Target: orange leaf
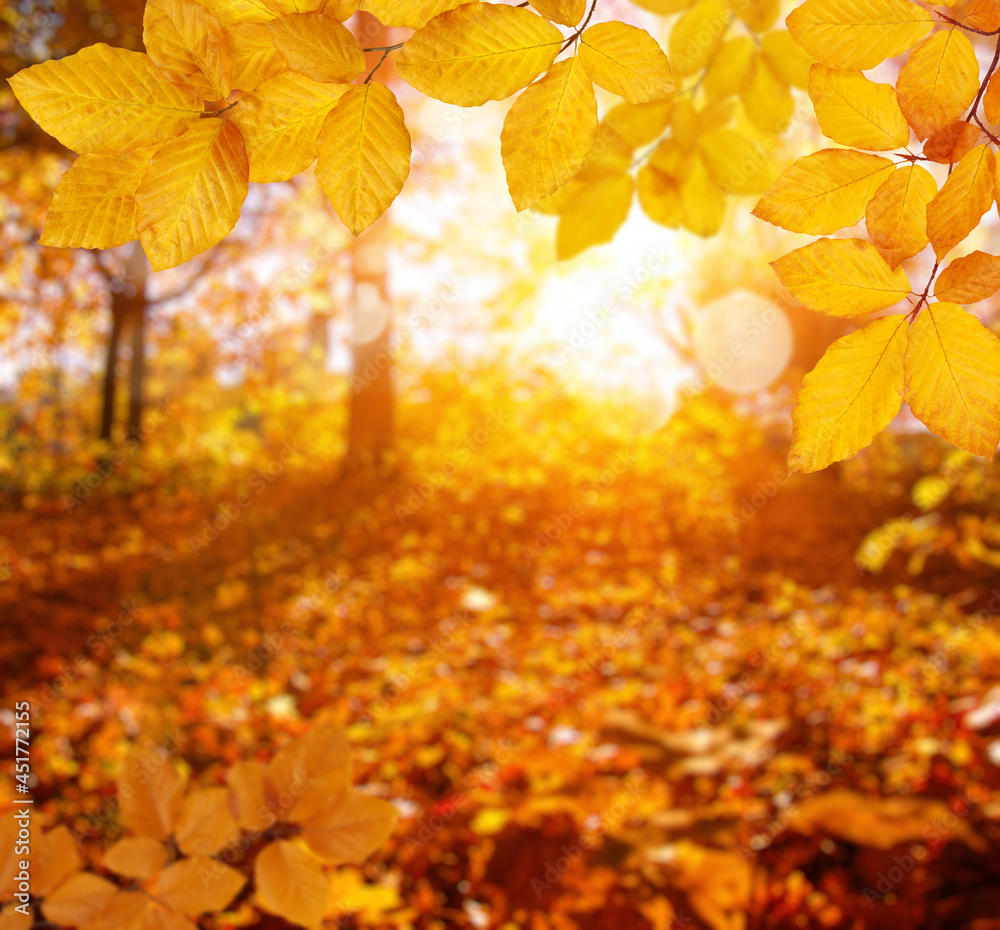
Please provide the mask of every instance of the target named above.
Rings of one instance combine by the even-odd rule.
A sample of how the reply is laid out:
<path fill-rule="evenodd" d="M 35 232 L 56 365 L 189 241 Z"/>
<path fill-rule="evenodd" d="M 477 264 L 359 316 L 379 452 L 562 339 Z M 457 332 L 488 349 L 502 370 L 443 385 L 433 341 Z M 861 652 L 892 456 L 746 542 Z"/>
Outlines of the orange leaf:
<path fill-rule="evenodd" d="M 241 873 L 211 858 L 198 856 L 178 861 L 161 872 L 151 881 L 157 898 L 170 907 L 184 914 L 194 915 L 223 910 L 243 887 L 246 880 Z"/>
<path fill-rule="evenodd" d="M 261 816 L 261 812 L 266 804 L 266 768 L 258 762 L 241 761 L 234 764 L 227 776 L 227 782 L 230 794 L 230 807 L 239 826 L 243 828 L 265 829 L 268 824 L 262 821 L 268 819 Z"/>
<path fill-rule="evenodd" d="M 282 808 L 279 819 L 301 822 L 326 807 L 331 798 L 347 790 L 351 783 L 350 748 L 346 732 L 341 728 L 329 725 L 321 725 L 281 748 L 270 763 L 268 777 L 275 797 Z"/>
<path fill-rule="evenodd" d="M 181 851 L 188 856 L 212 856 L 237 838 L 239 828 L 228 807 L 228 793 L 226 789 L 219 787 L 195 791 L 189 794 L 185 800 L 181 816 L 175 832 L 175 837 Z"/>
<path fill-rule="evenodd" d="M 959 162 L 963 156 L 974 148 L 982 135 L 982 131 L 975 125 L 962 121 L 956 121 L 933 134 L 924 144 L 923 151 L 924 156 L 934 162 L 942 164 L 951 164 Z"/>
<path fill-rule="evenodd" d="M 301 846 L 289 841 L 278 841 L 267 846 L 259 855 L 255 863 L 254 876 L 259 904 L 265 910 L 296 924 L 313 927 L 321 923 L 328 902 L 329 884 L 319 860 Z"/>
<path fill-rule="evenodd" d="M 302 839 L 314 854 L 330 864 L 359 863 L 377 849 L 391 834 L 398 816 L 395 807 L 390 803 L 356 791 L 351 791 L 342 795 L 324 810 L 312 816 L 303 825 Z"/>
<path fill-rule="evenodd" d="M 81 863 L 72 834 L 65 826 L 60 826 L 44 835 L 40 842 L 34 865 L 32 891 L 36 897 L 46 897 L 71 875 L 80 869 Z"/>
<path fill-rule="evenodd" d="M 106 880 L 88 872 L 79 872 L 69 878 L 44 901 L 43 910 L 47 919 L 61 925 L 76 926 L 90 924 L 98 917 L 118 891 L 118 887 Z"/>
<path fill-rule="evenodd" d="M 1000 290 L 1000 258 L 978 250 L 964 257 L 956 259 L 944 270 L 936 281 L 934 293 L 939 300 L 965 305 L 983 300 Z"/>
<path fill-rule="evenodd" d="M 121 876 L 143 880 L 158 872 L 166 864 L 167 850 L 159 841 L 144 837 L 126 837 L 115 844 L 104 854 L 104 867 Z"/>
<path fill-rule="evenodd" d="M 942 258 L 977 226 L 982 216 L 993 204 L 995 184 L 995 157 L 988 145 L 982 145 L 972 150 L 963 157 L 944 185 L 927 207 L 927 232 L 938 259 Z"/>

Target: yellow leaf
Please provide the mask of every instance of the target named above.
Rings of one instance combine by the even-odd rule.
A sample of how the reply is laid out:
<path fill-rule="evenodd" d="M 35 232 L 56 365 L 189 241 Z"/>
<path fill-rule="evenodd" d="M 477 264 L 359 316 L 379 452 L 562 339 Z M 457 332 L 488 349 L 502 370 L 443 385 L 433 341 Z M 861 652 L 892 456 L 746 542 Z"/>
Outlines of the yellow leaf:
<path fill-rule="evenodd" d="M 214 859 L 199 856 L 180 860 L 157 874 L 150 882 L 155 897 L 164 904 L 183 914 L 194 916 L 199 914 L 223 910 L 242 889 L 246 880 L 241 873 Z"/>
<path fill-rule="evenodd" d="M 793 441 L 788 460 L 789 474 L 816 472 L 835 462 L 849 458 L 870 444 L 876 434 L 890 424 L 900 409 L 904 391 L 904 355 L 907 343 L 906 316 L 894 315 L 881 318 L 833 343 L 812 372 L 805 376 L 793 413 Z"/>
<path fill-rule="evenodd" d="M 253 182 L 272 182 L 288 180 L 306 169 L 317 158 L 319 133 L 327 116 L 350 88 L 345 85 L 322 84 L 295 72 L 285 72 L 263 82 L 254 92 L 243 97 L 233 112 L 233 118 L 243 135 L 249 160 L 249 179 Z"/>
<path fill-rule="evenodd" d="M 919 315 L 911 328 L 905 359 L 906 399 L 914 415 L 932 431 L 962 449 L 992 459 L 1000 441 L 1000 340 L 975 317 L 956 304 L 948 302 L 932 303 Z"/>
<path fill-rule="evenodd" d="M 878 84 L 867 79 L 861 72 L 832 69 L 821 63 L 812 66 L 809 92 L 820 127 L 825 135 L 842 145 L 877 151 L 891 151 L 905 146 L 909 142 L 910 128 L 900 109 L 893 86 L 889 84 Z"/>
<path fill-rule="evenodd" d="M 740 98 L 747 116 L 751 123 L 763 132 L 772 133 L 783 133 L 790 124 L 794 109 L 794 99 L 788 86 L 779 80 L 765 59 L 759 55 L 755 57 L 755 63 L 749 81 L 740 94 Z"/>
<path fill-rule="evenodd" d="M 995 156 L 987 144 L 976 148 L 966 154 L 951 173 L 944 185 L 927 207 L 927 233 L 939 261 L 978 225 L 983 214 L 992 207 L 994 196 Z"/>
<path fill-rule="evenodd" d="M 256 892 L 259 905 L 268 912 L 305 927 L 315 927 L 321 923 L 328 904 L 329 883 L 323 871 L 321 862 L 305 849 L 289 841 L 278 841 L 267 846 L 256 859 L 254 870 Z"/>
<path fill-rule="evenodd" d="M 470 3 L 442 14 L 407 40 L 396 61 L 397 73 L 409 84 L 426 95 L 460 106 L 478 106 L 492 100 L 504 99 L 527 85 L 552 64 L 563 42 L 562 33 L 549 21 L 523 8 L 489 3 Z"/>
<path fill-rule="evenodd" d="M 932 34 L 910 56 L 898 75 L 896 89 L 900 108 L 918 137 L 923 139 L 954 122 L 969 108 L 976 96 L 979 86 L 979 69 L 975 51 L 970 41 L 956 28 Z"/>
<path fill-rule="evenodd" d="M 675 73 L 684 76 L 696 73 L 705 68 L 715 56 L 721 44 L 726 27 L 731 16 L 723 0 L 698 0 L 678 20 L 671 31 L 668 52 L 670 61 Z"/>
<path fill-rule="evenodd" d="M 68 57 L 35 65 L 11 77 L 9 82 L 17 99 L 40 127 L 76 153 L 114 152 L 119 154 L 179 136 L 204 109 L 199 98 L 189 91 L 171 84 L 146 55 L 97 43 Z"/>
<path fill-rule="evenodd" d="M 582 34 L 579 55 L 592 81 L 609 91 L 625 98 L 631 103 L 640 104 L 657 100 L 674 93 L 675 89 L 667 57 L 653 38 L 644 30 L 619 22 L 606 22 L 591 27 Z"/>
<path fill-rule="evenodd" d="M 46 919 L 60 925 L 71 926 L 84 926 L 93 922 L 104 909 L 118 890 L 114 884 L 89 872 L 78 872 L 70 877 L 45 899 L 43 909 Z"/>
<path fill-rule="evenodd" d="M 227 775 L 227 783 L 230 793 L 230 805 L 235 818 L 241 828 L 261 830 L 267 825 L 262 820 L 260 812 L 267 800 L 265 783 L 266 775 L 266 768 L 259 763 L 247 761 L 239 761 L 232 766 Z"/>
<path fill-rule="evenodd" d="M 732 129 L 718 129 L 703 135 L 698 142 L 699 151 L 712 178 L 723 191 L 740 194 L 758 194 L 766 190 L 774 179 L 767 153 L 751 139 Z"/>
<path fill-rule="evenodd" d="M 351 785 L 350 747 L 346 731 L 340 727 L 328 724 L 322 724 L 312 728 L 308 733 L 284 745 L 273 758 L 268 768 L 268 778 L 274 796 L 279 799 L 284 796 L 294 799 L 286 811 L 280 812 L 280 819 L 301 822 L 324 808 L 332 798 L 348 790 Z"/>
<path fill-rule="evenodd" d="M 980 251 L 975 251 L 968 255 L 954 260 L 941 274 L 935 283 L 934 294 L 939 300 L 964 305 L 975 303 L 990 297 L 1000 289 L 1000 258 Z"/>
<path fill-rule="evenodd" d="M 104 855 L 104 866 L 115 873 L 126 877 L 145 880 L 164 867 L 167 857 L 167 850 L 159 841 L 143 837 L 126 837 L 113 845 Z"/>
<path fill-rule="evenodd" d="M 639 105 L 624 103 L 618 105 L 611 109 L 601 122 L 602 126 L 607 125 L 632 149 L 649 144 L 657 140 L 669 124 L 674 105 L 674 98 L 667 98 L 661 101 Z M 599 138 L 602 133 L 599 127 Z"/>
<path fill-rule="evenodd" d="M 220 21 L 203 6 L 193 0 L 146 0 L 143 23 L 143 42 L 149 56 L 171 81 L 188 89 L 202 98 L 212 101 L 226 99 L 232 88 L 232 60 L 231 51 Z"/>
<path fill-rule="evenodd" d="M 772 27 L 777 19 L 781 9 L 781 0 L 726 0 L 730 9 L 753 33 L 763 33 Z"/>
<path fill-rule="evenodd" d="M 361 8 L 360 0 L 326 0 L 326 3 L 321 3 L 318 9 L 327 15 L 332 16 L 341 22 L 345 22 Z"/>
<path fill-rule="evenodd" d="M 356 791 L 350 791 L 342 794 L 303 823 L 302 840 L 314 855 L 329 864 L 360 863 L 385 842 L 391 834 L 398 816 L 395 807 L 390 803 Z"/>
<path fill-rule="evenodd" d="M 32 894 L 37 897 L 45 897 L 52 893 L 58 886 L 81 867 L 81 863 L 72 834 L 65 826 L 60 826 L 42 835 L 33 858 Z"/>
<path fill-rule="evenodd" d="M 993 74 L 988 83 L 987 88 L 982 101 L 985 113 L 989 122 L 995 124 L 1000 121 L 1000 71 Z"/>
<path fill-rule="evenodd" d="M 853 70 L 869 70 L 886 59 L 902 54 L 928 35 L 934 26 L 931 13 L 910 0 L 807 0 L 791 12 L 786 21 L 789 33 L 810 55 L 832 67 Z"/>
<path fill-rule="evenodd" d="M 821 238 L 807 246 L 793 251 L 771 264 L 781 282 L 794 297 L 810 309 L 834 316 L 850 318 L 883 309 L 904 299 L 910 291 L 910 283 L 903 268 L 891 269 L 875 247 L 862 239 L 831 239 Z"/>
<path fill-rule="evenodd" d="M 684 227 L 697 235 L 705 237 L 711 236 L 718 232 L 724 220 L 726 203 L 723 195 L 709 174 L 701 158 L 695 158 L 689 175 L 680 183 L 681 221 Z"/>
<path fill-rule="evenodd" d="M 254 23 L 259 24 L 266 23 L 276 18 L 275 12 L 269 8 L 265 0 L 202 0 L 204 6 L 227 28 L 237 24 L 248 23 Z"/>
<path fill-rule="evenodd" d="M 755 216 L 790 231 L 824 235 L 859 222 L 867 203 L 895 167 L 892 161 L 884 157 L 836 149 L 826 149 L 801 158 L 782 173 L 753 210 Z"/>
<path fill-rule="evenodd" d="M 270 33 L 276 49 L 281 53 L 290 68 L 316 81 L 328 83 L 351 82 L 365 72 L 365 56 L 355 37 L 341 22 L 322 13 L 305 13 L 285 16 L 269 24 Z"/>
<path fill-rule="evenodd" d="M 865 217 L 868 234 L 891 268 L 895 268 L 904 259 L 918 254 L 928 243 L 926 214 L 928 204 L 937 192 L 936 182 L 929 172 L 917 165 L 897 168 L 879 188 L 867 207 Z"/>
<path fill-rule="evenodd" d="M 469 0 L 362 0 L 360 8 L 376 17 L 383 25 L 420 29 L 436 16 L 455 9 Z"/>
<path fill-rule="evenodd" d="M 78 156 L 59 182 L 50 205 L 40 241 L 41 245 L 74 248 L 103 249 L 115 247 L 137 238 L 135 193 L 147 170 L 153 151 L 151 147 L 119 156 L 112 154 L 91 154 Z"/>
<path fill-rule="evenodd" d="M 212 856 L 237 838 L 239 828 L 228 807 L 228 794 L 225 788 L 216 787 L 191 792 L 185 799 L 184 806 L 175 833 L 175 838 L 179 848 L 186 856 Z"/>
<path fill-rule="evenodd" d="M 980 128 L 964 121 L 956 121 L 933 134 L 924 144 L 923 154 L 927 159 L 942 164 L 954 164 L 975 147 L 982 135 Z"/>
<path fill-rule="evenodd" d="M 167 753 L 162 750 L 146 750 L 134 748 L 123 763 L 118 782 L 122 823 L 136 834 L 156 840 L 165 840 L 171 835 L 179 817 L 183 800 L 184 782 L 173 766 Z"/>
<path fill-rule="evenodd" d="M 139 236 L 155 271 L 177 266 L 221 241 L 235 226 L 248 191 L 249 166 L 243 138 L 234 121 L 222 119 L 204 119 L 195 124 L 180 138 L 164 145 L 153 155 L 148 172 L 137 192 Z"/>
<path fill-rule="evenodd" d="M 633 192 L 632 176 L 624 173 L 600 178 L 584 185 L 583 190 L 570 200 L 566 208 L 561 212 L 556 235 L 556 255 L 561 260 L 569 259 L 591 247 L 611 241 L 619 228 L 625 221 L 630 211 Z"/>
<path fill-rule="evenodd" d="M 402 189 L 410 168 L 411 143 L 402 111 L 388 87 L 377 83 L 370 83 L 350 89 L 327 117 L 321 130 L 316 175 L 339 217 L 355 237 L 382 215 Z"/>
<path fill-rule="evenodd" d="M 233 57 L 233 86 L 247 93 L 254 91 L 269 78 L 287 71 L 288 66 L 282 55 L 274 46 L 268 25 L 258 23 L 238 23 L 228 28 L 228 35 Z M 244 105 L 241 98 L 240 106 Z"/>
<path fill-rule="evenodd" d="M 325 0 L 264 0 L 268 7 L 280 17 L 298 14 L 325 11 Z M 338 21 L 342 21 L 342 17 L 337 16 Z"/>
<path fill-rule="evenodd" d="M 799 46 L 786 30 L 772 32 L 764 36 L 761 42 L 761 54 L 774 73 L 781 81 L 789 86 L 806 89 L 810 78 L 810 70 L 815 59 Z"/>
<path fill-rule="evenodd" d="M 528 208 L 553 192 L 579 171 L 596 138 L 598 124 L 596 100 L 591 82 L 580 59 L 575 56 L 553 66 L 540 81 L 528 87 L 509 110 L 505 119 L 501 136 L 501 153 L 511 197 L 518 212 Z"/>
<path fill-rule="evenodd" d="M 576 25 L 583 17 L 586 10 L 586 0 L 530 0 L 530 5 L 541 15 L 554 22 L 569 26 Z"/>
<path fill-rule="evenodd" d="M 640 170 L 637 177 L 637 194 L 640 205 L 648 217 L 654 221 L 669 228 L 677 228 L 681 225 L 682 215 L 679 183 L 671 176 L 651 165 L 647 165 Z"/>
<path fill-rule="evenodd" d="M 744 36 L 726 41 L 707 69 L 703 85 L 708 100 L 716 100 L 739 94 L 748 83 L 756 65 L 756 55 L 754 43 L 750 38 Z"/>

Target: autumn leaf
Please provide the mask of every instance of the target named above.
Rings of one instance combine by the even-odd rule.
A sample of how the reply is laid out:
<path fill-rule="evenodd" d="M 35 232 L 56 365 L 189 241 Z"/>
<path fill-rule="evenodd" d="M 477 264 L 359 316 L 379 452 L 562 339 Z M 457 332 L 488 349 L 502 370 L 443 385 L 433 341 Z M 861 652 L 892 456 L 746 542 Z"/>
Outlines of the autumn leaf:
<path fill-rule="evenodd" d="M 694 234 L 706 237 L 711 236 L 718 232 L 725 218 L 726 202 L 724 197 L 709 173 L 702 158 L 698 157 L 694 160 L 689 173 L 680 183 L 681 224 Z"/>
<path fill-rule="evenodd" d="M 563 42 L 562 33 L 551 23 L 536 14 L 519 7 L 477 2 L 467 4 L 437 17 L 407 40 L 396 61 L 397 74 L 410 85 L 431 97 L 462 106 L 478 106 L 492 100 L 504 99 L 530 83 L 552 64 Z"/>
<path fill-rule="evenodd" d="M 362 0 L 360 8 L 376 17 L 384 25 L 419 29 L 426 25 L 430 20 L 442 13 L 453 10 L 469 0 Z"/>
<path fill-rule="evenodd" d="M 938 300 L 963 305 L 975 303 L 990 297 L 1000 289 L 1000 258 L 980 251 L 974 251 L 968 255 L 954 260 L 944 270 L 935 282 L 934 293 Z"/>
<path fill-rule="evenodd" d="M 302 840 L 312 853 L 328 864 L 360 863 L 385 842 L 391 834 L 398 816 L 396 808 L 390 803 L 356 791 L 350 791 L 342 794 L 322 810 L 311 816 L 303 823 Z"/>
<path fill-rule="evenodd" d="M 212 858 L 197 856 L 176 862 L 154 876 L 148 883 L 155 891 L 155 895 L 158 900 L 181 913 L 193 916 L 223 910 L 244 886 L 246 880 L 241 873 Z"/>
<path fill-rule="evenodd" d="M 187 795 L 175 832 L 175 839 L 180 850 L 187 856 L 212 856 L 237 838 L 238 826 L 228 807 L 228 791 L 224 788 L 218 787 L 193 791 Z"/>
<path fill-rule="evenodd" d="M 284 16 L 268 25 L 275 48 L 281 53 L 289 68 L 318 82 L 333 83 L 353 81 L 365 72 L 365 56 L 358 42 L 348 29 L 336 19 L 323 13 L 304 13 Z"/>
<path fill-rule="evenodd" d="M 912 324 L 905 356 L 906 400 L 915 416 L 931 430 L 962 449 L 992 459 L 1000 440 L 1000 339 L 960 306 L 949 302 L 931 303 Z"/>
<path fill-rule="evenodd" d="M 807 89 L 810 77 L 810 70 L 814 60 L 792 37 L 788 31 L 773 31 L 764 36 L 761 41 L 761 54 L 776 76 L 784 83 L 792 87 Z"/>
<path fill-rule="evenodd" d="M 831 315 L 850 318 L 879 310 L 897 303 L 910 293 L 910 283 L 903 268 L 891 269 L 875 247 L 862 239 L 828 239 L 822 238 L 802 248 L 795 250 L 772 263 L 779 280 L 794 297 L 810 309 Z"/>
<path fill-rule="evenodd" d="M 740 194 L 760 194 L 773 182 L 774 174 L 771 161 L 766 152 L 752 139 L 733 129 L 717 129 L 702 135 L 698 142 L 698 149 L 711 177 L 723 191 Z"/>
<path fill-rule="evenodd" d="M 620 22 L 608 22 L 590 27 L 581 35 L 579 57 L 593 82 L 635 104 L 648 103 L 674 93 L 675 89 L 667 57 L 653 38 L 645 30 Z"/>
<path fill-rule="evenodd" d="M 78 872 L 70 877 L 45 899 L 43 909 L 46 918 L 60 925 L 73 926 L 84 926 L 93 922 L 119 890 L 114 884 L 89 872 Z"/>
<path fill-rule="evenodd" d="M 964 11 L 962 18 L 962 23 L 973 29 L 990 33 L 1000 30 L 1000 11 L 995 0 L 970 0 Z"/>
<path fill-rule="evenodd" d="M 957 121 L 937 131 L 924 143 L 923 154 L 927 159 L 942 164 L 954 164 L 975 147 L 982 135 L 979 127 L 964 121 Z"/>
<path fill-rule="evenodd" d="M 264 0 L 204 0 L 203 5 L 226 27 L 246 23 L 254 23 L 259 24 L 268 22 L 276 18 L 276 14 Z"/>
<path fill-rule="evenodd" d="M 353 235 L 357 236 L 383 214 L 402 188 L 410 169 L 411 141 L 405 125 L 403 112 L 390 88 L 378 83 L 368 83 L 349 90 L 326 118 L 320 133 L 316 174 L 337 214 Z"/>
<path fill-rule="evenodd" d="M 133 891 L 131 892 L 119 892 L 111 896 L 105 906 L 93 921 L 87 925 L 86 930 L 148 930 L 151 900 L 142 892 Z"/>
<path fill-rule="evenodd" d="M 587 183 L 578 195 L 570 199 L 567 207 L 561 212 L 556 235 L 556 255 L 561 260 L 572 258 L 591 247 L 611 241 L 617 231 L 626 220 L 631 209 L 634 183 L 630 174 L 622 173 L 595 179 Z"/>
<path fill-rule="evenodd" d="M 37 897 L 46 897 L 75 872 L 79 870 L 82 864 L 72 834 L 65 826 L 59 826 L 43 835 L 34 855 L 32 882 L 32 893 Z"/>
<path fill-rule="evenodd" d="M 40 241 L 42 245 L 73 248 L 105 249 L 119 246 L 138 237 L 135 193 L 145 174 L 154 150 L 150 147 L 119 156 L 112 154 L 92 154 L 79 156 L 65 173 L 53 195 Z"/>
<path fill-rule="evenodd" d="M 125 759 L 119 777 L 119 790 L 122 822 L 133 832 L 150 839 L 164 841 L 172 834 L 180 815 L 183 802 L 184 781 L 171 764 L 169 756 L 162 750 L 145 751 L 136 747 Z"/>
<path fill-rule="evenodd" d="M 758 54 L 754 61 L 749 81 L 741 91 L 740 98 L 748 118 L 753 125 L 763 132 L 780 134 L 789 127 L 794 109 L 794 99 L 788 86 L 780 80 L 766 60 Z"/>
<path fill-rule="evenodd" d="M 35 65 L 11 77 L 9 82 L 19 102 L 42 128 L 78 154 L 109 153 L 124 154 L 137 148 L 171 139 L 181 134 L 203 110 L 200 100 L 194 93 L 171 83 L 146 55 L 97 43 L 69 57 Z"/>
<path fill-rule="evenodd" d="M 621 103 L 611 109 L 600 123 L 607 127 L 631 149 L 652 143 L 658 139 L 669 124 L 674 105 L 673 97 L 651 103 L 639 105 Z M 594 148 L 598 146 L 602 134 L 599 126 L 598 137 L 595 141 Z M 593 148 L 588 155 L 589 159 L 594 152 Z M 629 156 L 631 162 L 631 150 Z"/>
<path fill-rule="evenodd" d="M 892 85 L 872 82 L 859 72 L 832 69 L 822 64 L 812 65 L 809 91 L 821 129 L 825 135 L 842 145 L 876 151 L 888 151 L 903 147 L 909 142 L 910 128 L 901 111 Z"/>
<path fill-rule="evenodd" d="M 806 0 L 791 12 L 786 21 L 789 33 L 810 55 L 831 67 L 861 71 L 873 68 L 884 60 L 902 54 L 928 35 L 933 27 L 932 13 L 909 0 Z"/>
<path fill-rule="evenodd" d="M 902 260 L 917 254 L 928 244 L 927 225 L 927 206 L 937 193 L 937 185 L 932 175 L 921 166 L 911 165 L 896 169 L 876 191 L 866 208 L 865 217 L 868 234 L 891 268 L 896 268 Z"/>
<path fill-rule="evenodd" d="M 165 866 L 168 852 L 163 844 L 147 837 L 125 837 L 110 847 L 104 855 L 104 867 L 124 877 L 146 880 Z"/>
<path fill-rule="evenodd" d="M 267 775 L 272 795 L 279 800 L 285 795 L 293 801 L 282 814 L 281 819 L 302 822 L 325 808 L 333 798 L 348 790 L 351 785 L 350 747 L 346 732 L 342 728 L 327 724 L 313 726 L 308 733 L 284 745 L 276 754 L 269 765 Z"/>
<path fill-rule="evenodd" d="M 501 153 L 511 197 L 518 212 L 523 211 L 552 193 L 579 171 L 596 137 L 598 125 L 596 100 L 591 82 L 579 57 L 574 56 L 553 66 L 540 81 L 527 88 L 510 109 L 505 119 L 501 139 Z"/>
<path fill-rule="evenodd" d="M 1000 122 L 1000 72 L 995 72 L 989 80 L 982 102 L 987 119 L 992 123 Z"/>
<path fill-rule="evenodd" d="M 912 53 L 898 75 L 896 91 L 901 110 L 919 138 L 924 139 L 954 122 L 969 108 L 976 96 L 979 86 L 979 69 L 975 51 L 970 41 L 957 28 L 934 33 Z"/>
<path fill-rule="evenodd" d="M 554 22 L 569 26 L 576 25 L 583 17 L 586 10 L 586 0 L 531 0 L 530 5 L 541 15 Z"/>
<path fill-rule="evenodd" d="M 675 73 L 686 76 L 701 70 L 713 59 L 721 44 L 731 14 L 726 7 L 724 0 L 698 0 L 678 19 L 670 33 L 668 56 Z"/>
<path fill-rule="evenodd" d="M 852 226 L 860 220 L 868 202 L 895 167 L 890 160 L 880 156 L 835 149 L 827 149 L 799 159 L 781 174 L 753 210 L 755 216 L 793 232 L 828 234 L 846 226 Z"/>
<path fill-rule="evenodd" d="M 679 183 L 674 177 L 649 163 L 639 171 L 636 182 L 637 198 L 644 213 L 655 222 L 670 228 L 677 228 L 681 225 L 682 213 Z"/>
<path fill-rule="evenodd" d="M 951 173 L 942 188 L 927 206 L 927 232 L 937 258 L 941 259 L 956 245 L 965 239 L 972 230 L 978 225 L 983 214 L 991 208 L 994 199 L 996 160 L 990 146 L 982 145 L 967 153 Z"/>
<path fill-rule="evenodd" d="M 890 424 L 900 409 L 904 392 L 904 355 L 907 343 L 907 327 L 905 315 L 881 317 L 865 327 L 834 342 L 812 372 L 805 376 L 793 414 L 793 441 L 788 461 L 789 474 L 808 473 L 820 470 L 835 462 L 851 457 L 870 444 L 874 436 Z"/>
<path fill-rule="evenodd" d="M 192 91 L 204 99 L 212 101 L 225 99 L 232 89 L 232 75 L 233 65 L 231 49 L 220 21 L 195 0 L 147 0 L 143 20 L 143 41 L 148 55 L 170 81 Z"/>
<path fill-rule="evenodd" d="M 227 784 L 230 794 L 230 807 L 235 819 L 240 827 L 246 829 L 261 829 L 266 825 L 261 822 L 260 810 L 266 805 L 266 768 L 259 763 L 247 761 L 239 761 L 232 766 L 227 775 Z M 350 784 L 348 776 L 344 784 Z"/>
<path fill-rule="evenodd" d="M 267 79 L 253 92 L 242 97 L 232 117 L 244 137 L 249 163 L 249 181 L 254 182 L 272 182 L 288 180 L 307 168 L 317 158 L 319 133 L 327 116 L 350 88 L 346 85 L 324 84 L 294 72 L 286 72 Z"/>
<path fill-rule="evenodd" d="M 210 248 L 226 237 L 236 224 L 248 190 L 249 165 L 243 138 L 235 122 L 222 119 L 206 119 L 193 124 L 183 136 L 162 146 L 153 155 L 146 175 L 136 194 L 139 235 L 154 271 L 174 267 Z"/>
<path fill-rule="evenodd" d="M 744 35 L 725 42 L 706 70 L 703 85 L 707 97 L 711 100 L 717 100 L 739 94 L 747 84 L 756 65 L 757 54 L 753 40 Z"/>
<path fill-rule="evenodd" d="M 329 883 L 323 871 L 321 862 L 304 848 L 290 841 L 279 841 L 270 844 L 259 855 L 254 866 L 255 889 L 260 906 L 268 912 L 284 918 L 291 923 L 309 927 L 319 926 L 326 910 L 329 896 Z"/>
<path fill-rule="evenodd" d="M 274 47 L 268 25 L 260 23 L 239 23 L 228 28 L 227 32 L 233 60 L 233 87 L 248 93 L 254 91 L 267 79 L 287 71 L 288 66 L 280 52 Z M 244 105 L 245 98 L 241 98 L 240 107 Z"/>

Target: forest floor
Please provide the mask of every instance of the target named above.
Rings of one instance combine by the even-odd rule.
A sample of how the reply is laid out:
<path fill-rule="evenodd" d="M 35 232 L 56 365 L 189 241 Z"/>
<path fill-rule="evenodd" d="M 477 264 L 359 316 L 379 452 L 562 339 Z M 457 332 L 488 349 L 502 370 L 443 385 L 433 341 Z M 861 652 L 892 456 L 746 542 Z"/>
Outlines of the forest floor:
<path fill-rule="evenodd" d="M 355 748 L 355 781 L 396 802 L 402 815 L 394 837 L 356 874 L 384 892 L 352 918 L 358 926 L 589 928 L 1000 928 L 1000 639 L 987 610 L 990 578 L 937 563 L 915 580 L 893 562 L 882 578 L 862 574 L 853 560 L 859 541 L 893 509 L 844 487 L 834 471 L 810 479 L 778 480 L 780 459 L 728 419 L 701 414 L 678 418 L 663 435 L 624 447 L 611 436 L 584 439 L 559 422 L 529 436 L 522 422 L 489 429 L 472 420 L 445 438 L 417 414 L 403 424 L 399 450 L 386 465 L 344 472 L 274 441 L 256 460 L 209 490 L 165 475 L 124 491 L 109 482 L 69 507 L 59 494 L 0 512 L 5 705 L 29 695 L 36 703 L 35 794 L 49 823 L 62 822 L 93 838 L 92 860 L 117 837 L 121 826 L 98 815 L 130 745 L 139 735 L 177 744 L 195 779 L 212 785 L 236 758 L 269 758 L 276 746 L 321 719 L 345 724 Z"/>

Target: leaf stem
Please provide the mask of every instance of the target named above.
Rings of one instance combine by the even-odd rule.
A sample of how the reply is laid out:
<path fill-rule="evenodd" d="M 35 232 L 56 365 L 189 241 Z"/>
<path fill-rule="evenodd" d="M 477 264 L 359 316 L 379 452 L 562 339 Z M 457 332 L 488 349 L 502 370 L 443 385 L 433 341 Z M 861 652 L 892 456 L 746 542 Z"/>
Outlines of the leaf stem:
<path fill-rule="evenodd" d="M 592 0 L 590 8 L 585 18 L 582 23 L 577 29 L 566 41 L 560 49 L 560 54 L 568 48 L 572 44 L 577 41 L 589 23 L 596 9 L 597 4 L 597 0 Z"/>
<path fill-rule="evenodd" d="M 940 263 L 940 259 L 937 259 L 932 269 L 926 285 L 915 307 L 907 316 L 908 321 L 912 323 L 915 318 L 928 300 L 930 289 L 938 270 Z"/>

